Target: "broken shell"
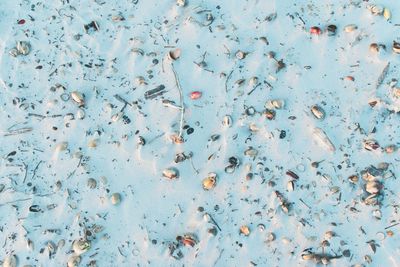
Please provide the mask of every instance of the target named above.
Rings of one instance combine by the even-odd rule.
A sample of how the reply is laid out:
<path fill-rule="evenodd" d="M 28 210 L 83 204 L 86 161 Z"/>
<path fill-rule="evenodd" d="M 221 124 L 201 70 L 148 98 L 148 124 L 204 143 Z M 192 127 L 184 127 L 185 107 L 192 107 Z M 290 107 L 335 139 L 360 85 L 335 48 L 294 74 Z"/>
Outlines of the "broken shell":
<path fill-rule="evenodd" d="M 348 33 L 352 32 L 358 28 L 355 24 L 350 24 L 344 27 L 344 31 Z"/>
<path fill-rule="evenodd" d="M 57 144 L 55 148 L 56 153 L 57 152 L 60 152 L 66 150 L 68 147 L 68 142 L 61 142 Z"/>
<path fill-rule="evenodd" d="M 267 101 L 265 105 L 265 108 L 270 109 L 272 108 L 277 109 L 282 109 L 284 106 L 285 102 L 282 100 L 278 99 L 274 99 L 274 100 Z"/>
<path fill-rule="evenodd" d="M 265 117 L 269 120 L 274 120 L 275 118 L 276 112 L 274 110 L 266 109 L 263 114 L 264 114 Z"/>
<path fill-rule="evenodd" d="M 73 100 L 74 101 L 80 106 L 84 106 L 85 102 L 84 101 L 84 97 L 81 93 L 77 91 L 73 91 L 72 93 L 71 91 L 71 97 Z"/>
<path fill-rule="evenodd" d="M 392 49 L 394 53 L 400 54 L 400 43 L 399 43 L 395 41 L 393 41 L 393 44 Z"/>
<path fill-rule="evenodd" d="M 144 77 L 142 76 L 137 76 L 135 79 L 135 83 L 138 85 L 145 85 L 147 84 Z"/>
<path fill-rule="evenodd" d="M 258 154 L 258 150 L 251 147 L 250 147 L 244 151 L 244 155 L 255 158 Z"/>
<path fill-rule="evenodd" d="M 169 59 L 174 61 L 180 58 L 181 54 L 181 49 L 177 48 L 177 49 L 169 51 L 168 56 Z"/>
<path fill-rule="evenodd" d="M 257 85 L 259 80 L 258 77 L 254 76 L 250 78 L 249 83 L 250 86 L 254 86 Z"/>
<path fill-rule="evenodd" d="M 17 257 L 15 255 L 11 254 L 12 255 L 8 255 L 5 259 L 2 266 L 5 267 L 16 267 L 17 265 Z"/>
<path fill-rule="evenodd" d="M 315 117 L 316 118 L 321 120 L 325 118 L 325 111 L 318 105 L 314 105 L 311 107 L 311 111 L 312 113 Z"/>
<path fill-rule="evenodd" d="M 336 235 L 333 231 L 327 231 L 326 233 L 325 231 L 324 238 L 325 240 L 329 240 Z"/>
<path fill-rule="evenodd" d="M 276 238 L 275 234 L 271 232 L 270 232 L 267 237 L 267 240 L 270 242 L 274 241 Z"/>
<path fill-rule="evenodd" d="M 121 201 L 121 195 L 118 193 L 113 193 L 110 198 L 112 204 L 114 205 L 118 205 Z"/>
<path fill-rule="evenodd" d="M 192 234 L 186 234 L 182 237 L 183 236 L 177 236 L 177 238 L 175 238 L 185 246 L 187 246 L 194 247 L 198 242 L 196 236 L 195 236 Z"/>
<path fill-rule="evenodd" d="M 250 230 L 248 226 L 244 225 L 240 227 L 240 233 L 246 236 L 249 236 L 250 232 Z"/>
<path fill-rule="evenodd" d="M 68 259 L 67 266 L 68 267 L 78 267 L 81 261 L 81 257 L 79 256 L 73 255 Z"/>
<path fill-rule="evenodd" d="M 313 132 L 315 139 L 317 139 L 321 145 L 325 146 L 327 149 L 333 152 L 337 149 L 335 147 L 333 144 L 326 134 L 323 130 L 319 128 L 315 128 Z"/>
<path fill-rule="evenodd" d="M 337 27 L 336 25 L 330 24 L 332 25 L 328 25 L 327 28 L 327 32 L 328 36 L 332 36 L 336 35 Z"/>
<path fill-rule="evenodd" d="M 89 178 L 87 182 L 87 186 L 91 189 L 92 189 L 96 188 L 97 184 L 97 181 L 93 178 Z"/>
<path fill-rule="evenodd" d="M 165 169 L 162 173 L 163 176 L 170 179 L 174 179 L 179 178 L 179 172 L 176 168 L 172 167 L 170 168 Z"/>
<path fill-rule="evenodd" d="M 177 0 L 177 2 L 176 2 L 178 6 L 181 6 L 182 7 L 186 5 L 186 0 Z"/>
<path fill-rule="evenodd" d="M 348 180 L 353 183 L 357 183 L 359 180 L 359 179 L 358 175 L 352 175 L 348 177 Z"/>
<path fill-rule="evenodd" d="M 85 115 L 85 111 L 83 109 L 79 109 L 77 112 L 76 117 L 77 115 L 77 118 L 82 120 L 83 118 L 84 120 Z"/>
<path fill-rule="evenodd" d="M 287 190 L 290 192 L 294 191 L 294 189 L 295 185 L 293 179 L 291 182 L 290 180 L 287 184 Z"/>
<path fill-rule="evenodd" d="M 378 194 L 373 194 L 369 195 L 366 199 L 365 197 L 364 202 L 366 205 L 375 205 L 379 204 Z"/>
<path fill-rule="evenodd" d="M 14 57 L 17 57 L 19 54 L 17 49 L 16 48 L 12 48 L 11 50 L 10 48 L 9 54 Z"/>
<path fill-rule="evenodd" d="M 379 51 L 379 45 L 376 43 L 371 43 L 369 47 L 369 51 L 374 53 L 378 53 Z"/>
<path fill-rule="evenodd" d="M 382 184 L 380 182 L 376 181 L 370 181 L 366 183 L 366 187 L 365 189 L 368 193 L 372 194 L 376 194 L 379 193 L 382 188 Z"/>
<path fill-rule="evenodd" d="M 82 239 L 77 240 L 73 241 L 72 246 L 72 248 L 73 250 L 76 255 L 80 255 L 86 252 L 90 249 L 91 245 L 90 241 Z"/>
<path fill-rule="evenodd" d="M 88 142 L 88 147 L 91 148 L 96 148 L 97 146 L 97 141 L 99 140 L 95 139 L 93 139 Z"/>
<path fill-rule="evenodd" d="M 247 54 L 247 53 L 244 52 L 239 50 L 240 51 L 237 51 L 235 55 L 237 59 L 241 60 L 245 58 Z"/>
<path fill-rule="evenodd" d="M 25 41 L 18 41 L 17 44 L 16 48 L 18 52 L 18 54 L 23 55 L 28 55 L 30 51 L 30 43 Z"/>
<path fill-rule="evenodd" d="M 390 20 L 391 18 L 391 12 L 388 8 L 384 8 L 383 13 L 383 15 L 386 20 Z"/>
<path fill-rule="evenodd" d="M 232 117 L 229 115 L 225 115 L 227 116 L 224 116 L 222 123 L 223 126 L 227 127 L 231 127 L 232 125 Z"/>
<path fill-rule="evenodd" d="M 379 148 L 380 147 L 377 141 L 372 139 L 368 139 L 370 140 L 365 140 L 363 143 L 364 148 L 369 151 L 375 150 Z"/>
<path fill-rule="evenodd" d="M 376 16 L 381 15 L 383 14 L 384 10 L 383 6 L 377 5 L 373 5 L 374 4 L 370 5 L 367 5 L 367 9 L 371 12 L 371 14 Z"/>
<path fill-rule="evenodd" d="M 209 173 L 207 177 L 202 181 L 203 189 L 205 190 L 209 190 L 213 189 L 216 185 L 217 180 L 217 176 L 216 173 Z"/>

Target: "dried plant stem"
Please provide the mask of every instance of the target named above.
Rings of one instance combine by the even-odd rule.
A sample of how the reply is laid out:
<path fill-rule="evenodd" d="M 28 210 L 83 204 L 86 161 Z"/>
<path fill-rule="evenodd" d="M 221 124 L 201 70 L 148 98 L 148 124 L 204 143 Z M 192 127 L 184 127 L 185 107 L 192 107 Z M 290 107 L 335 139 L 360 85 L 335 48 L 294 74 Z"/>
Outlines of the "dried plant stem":
<path fill-rule="evenodd" d="M 181 113 L 180 120 L 179 137 L 180 139 L 182 136 L 183 131 L 184 115 L 185 109 L 184 105 L 183 96 L 183 92 L 180 84 L 179 79 L 175 70 L 172 61 L 171 63 L 171 68 L 173 72 L 175 80 L 175 82 L 179 92 L 180 102 L 181 110 L 180 108 Z"/>

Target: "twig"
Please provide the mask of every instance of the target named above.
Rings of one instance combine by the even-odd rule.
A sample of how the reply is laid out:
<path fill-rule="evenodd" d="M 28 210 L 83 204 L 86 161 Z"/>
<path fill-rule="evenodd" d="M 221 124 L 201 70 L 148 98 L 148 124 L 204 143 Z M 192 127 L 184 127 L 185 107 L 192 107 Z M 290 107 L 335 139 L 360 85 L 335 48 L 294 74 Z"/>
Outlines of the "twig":
<path fill-rule="evenodd" d="M 30 200 L 33 198 L 28 198 L 24 199 L 20 199 L 12 201 L 7 202 L 0 204 L 0 206 L 4 206 L 5 205 L 14 203 L 24 201 Z"/>
<path fill-rule="evenodd" d="M 23 181 L 23 183 L 25 183 L 27 176 L 28 168 L 28 164 L 27 166 L 24 162 L 23 164 L 25 168 L 25 175 Z"/>
<path fill-rule="evenodd" d="M 171 68 L 173 72 L 175 78 L 175 82 L 179 92 L 180 100 L 181 112 L 180 121 L 179 138 L 182 138 L 183 126 L 184 117 L 184 113 L 185 109 L 183 99 L 183 94 L 181 86 L 179 82 L 179 79 L 175 70 L 172 61 L 171 63 Z"/>
<path fill-rule="evenodd" d="M 255 86 L 254 87 L 251 91 L 249 91 L 247 95 L 248 95 L 252 94 L 255 90 L 256 89 L 262 84 L 260 83 L 259 83 Z"/>
<path fill-rule="evenodd" d="M 400 223 L 397 223 L 393 224 L 387 227 L 385 227 L 385 230 L 391 228 L 400 224 Z"/>
<path fill-rule="evenodd" d="M 227 77 L 226 81 L 225 82 L 225 91 L 228 92 L 228 82 L 234 70 L 232 69 L 228 76 Z"/>
<path fill-rule="evenodd" d="M 308 205 L 300 198 L 299 200 L 306 206 L 310 209 L 312 208 Z"/>
<path fill-rule="evenodd" d="M 382 71 L 377 81 L 376 85 L 376 89 L 378 89 L 380 85 L 381 85 L 386 77 L 386 75 L 387 75 L 390 64 L 390 62 L 388 62 Z"/>
<path fill-rule="evenodd" d="M 29 132 L 33 130 L 33 128 L 29 127 L 25 127 L 23 128 L 22 128 L 14 130 L 9 130 L 6 134 L 5 132 L 4 136 L 8 136 L 21 134 Z"/>
<path fill-rule="evenodd" d="M 42 160 L 40 161 L 39 162 L 35 168 L 33 172 L 33 174 L 31 180 L 33 180 L 36 174 L 36 172 L 39 166 L 43 161 Z"/>

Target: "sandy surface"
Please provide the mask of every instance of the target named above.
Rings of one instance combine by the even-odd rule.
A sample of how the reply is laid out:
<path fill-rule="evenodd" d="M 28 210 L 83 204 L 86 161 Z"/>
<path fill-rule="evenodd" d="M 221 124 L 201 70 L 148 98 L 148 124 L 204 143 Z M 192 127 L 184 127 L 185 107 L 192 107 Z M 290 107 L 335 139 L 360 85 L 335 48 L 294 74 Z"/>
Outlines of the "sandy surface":
<path fill-rule="evenodd" d="M 16 257 L 18 266 L 64 266 L 80 253 L 80 266 L 313 266 L 325 263 L 335 266 L 400 266 L 399 231 L 399 152 L 395 149 L 399 144 L 399 118 L 400 90 L 397 86 L 399 55 L 392 51 L 393 41 L 400 41 L 400 4 L 395 1 L 364 2 L 335 0 L 327 1 L 189 1 L 182 7 L 172 0 L 20 1 L 2 0 L 0 4 L 0 213 L 0 259 L 7 267 Z M 217 175 L 216 187 L 203 191 L 202 181 L 211 171 Z M 18 41 L 29 42 L 29 52 L 11 55 Z M 384 15 L 372 15 L 367 4 L 376 4 L 387 8 Z M 179 177 L 170 180 L 161 174 L 168 168 L 179 171 Z M 146 92 L 162 85 L 166 88 L 157 97 L 146 97 Z M 323 119 L 316 118 L 310 110 L 316 104 L 326 113 Z M 377 203 L 366 203 L 367 191 L 377 191 Z M 225 171 L 231 157 L 236 157 L 237 165 L 230 174 Z M 72 245 L 78 239 L 91 246 L 81 251 Z M 331 36 L 325 30 L 329 24 L 338 26 L 336 34 Z M 370 43 L 384 44 L 377 53 L 370 50 Z M 173 161 L 179 152 L 189 157 L 180 162 Z M 113 205 L 113 193 L 120 193 L 121 202 Z M 357 26 L 349 32 L 344 29 L 351 24 Z M 175 142 L 181 130 L 182 143 Z M 349 181 L 350 175 L 356 175 L 359 180 Z M 365 149 L 366 141 L 370 141 L 371 150 Z M 167 57 L 171 51 L 176 60 Z M 272 50 L 274 58 L 267 56 Z"/>

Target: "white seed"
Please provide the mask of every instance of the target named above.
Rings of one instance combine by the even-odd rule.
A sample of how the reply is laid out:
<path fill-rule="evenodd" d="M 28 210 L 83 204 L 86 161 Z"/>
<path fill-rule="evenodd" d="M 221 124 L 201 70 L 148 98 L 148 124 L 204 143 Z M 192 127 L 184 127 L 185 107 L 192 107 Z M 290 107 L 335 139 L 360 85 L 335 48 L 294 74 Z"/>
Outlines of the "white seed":
<path fill-rule="evenodd" d="M 294 187 L 295 187 L 294 181 L 289 181 L 287 184 L 287 190 L 290 192 L 294 191 Z"/>
<path fill-rule="evenodd" d="M 167 178 L 172 179 L 180 178 L 179 177 L 179 172 L 176 168 L 170 167 L 172 168 L 168 168 L 163 171 L 162 175 Z"/>
<path fill-rule="evenodd" d="M 71 97 L 79 106 L 83 106 L 85 104 L 84 100 L 84 96 L 79 92 L 78 91 L 75 91 L 71 92 Z"/>
<path fill-rule="evenodd" d="M 114 205 L 118 205 L 121 201 L 121 195 L 118 193 L 113 193 L 110 198 L 112 204 Z"/>
<path fill-rule="evenodd" d="M 15 255 L 11 254 L 12 255 L 8 255 L 5 259 L 3 263 L 3 267 L 16 267 L 17 265 L 17 257 Z"/>
<path fill-rule="evenodd" d="M 17 49 L 16 48 L 12 48 L 11 50 L 10 48 L 9 54 L 14 57 L 17 57 L 19 54 Z"/>
<path fill-rule="evenodd" d="M 113 115 L 112 114 L 111 120 L 114 122 L 116 122 L 122 118 L 124 114 L 123 112 L 119 112 L 117 113 Z"/>

